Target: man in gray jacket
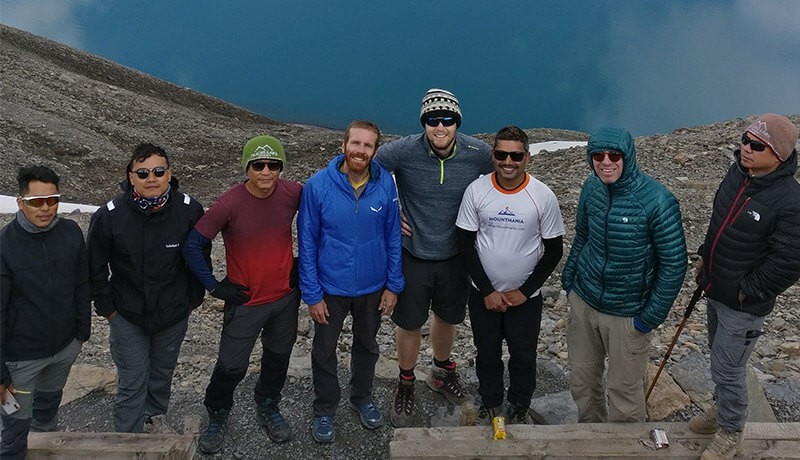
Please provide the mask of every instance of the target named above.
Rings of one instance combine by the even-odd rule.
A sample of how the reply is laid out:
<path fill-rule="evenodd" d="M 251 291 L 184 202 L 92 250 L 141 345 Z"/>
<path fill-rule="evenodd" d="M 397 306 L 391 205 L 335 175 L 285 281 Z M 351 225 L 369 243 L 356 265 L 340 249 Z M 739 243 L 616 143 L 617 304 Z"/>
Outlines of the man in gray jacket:
<path fill-rule="evenodd" d="M 426 384 L 455 404 L 463 402 L 466 396 L 451 355 L 456 333 L 456 325 L 464 321 L 469 287 L 466 270 L 458 260 L 456 218 L 464 191 L 471 182 L 479 176 L 493 171 L 489 144 L 457 132 L 462 120 L 460 103 L 450 91 L 433 88 L 423 96 L 420 118 L 425 133 L 405 137 L 379 147 L 376 158 L 380 164 L 395 175 L 403 216 L 403 266 L 406 288 L 399 296 L 392 318 L 396 325 L 397 354 L 400 371 L 398 386 L 390 412 L 390 419 L 395 426 L 407 426 L 412 422 L 414 413 L 414 372 L 421 342 L 421 329 L 428 318 L 428 311 L 433 310 L 430 335 L 433 351 L 433 364 Z"/>

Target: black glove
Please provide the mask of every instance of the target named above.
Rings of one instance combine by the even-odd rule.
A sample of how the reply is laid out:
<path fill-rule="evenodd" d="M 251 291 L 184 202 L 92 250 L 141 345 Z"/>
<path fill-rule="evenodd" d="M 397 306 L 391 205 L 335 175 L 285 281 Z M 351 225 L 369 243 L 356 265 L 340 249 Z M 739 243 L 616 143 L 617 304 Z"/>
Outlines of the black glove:
<path fill-rule="evenodd" d="M 219 299 L 238 305 L 242 305 L 250 300 L 250 296 L 244 292 L 248 289 L 247 287 L 230 282 L 227 277 L 220 281 L 214 290 L 210 292 L 211 295 Z"/>

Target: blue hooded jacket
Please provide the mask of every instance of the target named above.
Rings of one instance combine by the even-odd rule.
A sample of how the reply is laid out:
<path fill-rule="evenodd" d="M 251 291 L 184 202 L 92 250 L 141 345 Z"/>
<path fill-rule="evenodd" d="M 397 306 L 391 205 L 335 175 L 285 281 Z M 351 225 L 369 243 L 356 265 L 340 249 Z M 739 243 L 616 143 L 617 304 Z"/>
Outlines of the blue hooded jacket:
<path fill-rule="evenodd" d="M 345 155 L 339 154 L 323 169 L 310 178 L 303 188 L 298 218 L 299 283 L 303 300 L 310 306 L 322 301 L 324 294 L 353 297 L 369 294 L 385 287 L 396 295 L 406 287 L 402 271 L 402 254 L 399 207 L 396 188 L 390 174 L 374 161 L 370 165 L 370 178 L 358 200 L 346 174 L 339 170 Z"/>
<path fill-rule="evenodd" d="M 679 206 L 676 197 L 661 184 L 638 169 L 633 139 L 627 130 L 620 128 L 602 128 L 591 135 L 587 148 L 587 160 L 593 172 L 591 153 L 596 151 L 615 150 L 623 153 L 623 170 L 620 178 L 612 184 L 606 185 L 594 173 L 585 180 L 580 196 L 576 213 L 576 233 L 562 276 L 564 290 L 572 290 L 596 310 L 616 316 L 635 317 L 649 329 L 654 329 L 664 321 L 682 285 L 687 265 L 686 245 Z"/>

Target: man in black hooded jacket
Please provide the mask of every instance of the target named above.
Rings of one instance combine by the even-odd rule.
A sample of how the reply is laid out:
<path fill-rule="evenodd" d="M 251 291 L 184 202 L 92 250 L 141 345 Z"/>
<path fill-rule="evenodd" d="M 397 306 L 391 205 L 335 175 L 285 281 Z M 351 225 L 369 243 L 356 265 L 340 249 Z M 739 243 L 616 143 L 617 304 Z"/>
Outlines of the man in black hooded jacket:
<path fill-rule="evenodd" d="M 166 152 L 160 147 L 150 144 L 141 144 L 135 150 L 128 164 L 121 194 L 98 209 L 91 221 L 88 236 L 89 261 L 92 291 L 96 312 L 109 320 L 111 353 L 118 370 L 118 388 L 115 400 L 114 425 L 117 432 L 161 431 L 170 396 L 172 377 L 187 328 L 189 313 L 202 302 L 205 290 L 188 268 L 182 256 L 181 247 L 186 236 L 203 214 L 203 206 L 189 196 L 178 191 L 178 184 L 172 173 Z"/>
<path fill-rule="evenodd" d="M 766 114 L 758 117 L 742 135 L 741 148 L 734 152 L 735 161 L 724 178 L 716 194 L 708 231 L 703 244 L 698 251 L 702 258 L 698 265 L 697 280 L 703 287 L 708 299 L 707 314 L 712 378 L 715 384 L 716 407 L 690 420 L 689 427 L 699 433 L 717 433 L 703 454 L 702 459 L 732 458 L 740 449 L 747 414 L 748 400 L 745 374 L 747 361 L 759 336 L 766 316 L 773 310 L 777 296 L 800 279 L 800 186 L 794 177 L 797 167 L 797 128 L 789 119 L 780 115 Z"/>

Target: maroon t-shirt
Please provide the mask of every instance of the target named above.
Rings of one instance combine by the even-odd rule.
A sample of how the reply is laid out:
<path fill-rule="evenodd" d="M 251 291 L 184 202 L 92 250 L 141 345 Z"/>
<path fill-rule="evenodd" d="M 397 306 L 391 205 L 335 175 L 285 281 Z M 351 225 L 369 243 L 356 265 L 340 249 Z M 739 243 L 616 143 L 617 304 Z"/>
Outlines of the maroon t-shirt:
<path fill-rule="evenodd" d="M 302 187 L 299 183 L 279 179 L 273 193 L 267 198 L 261 199 L 250 194 L 243 183 L 233 187 L 220 196 L 197 223 L 195 229 L 211 241 L 221 230 L 226 250 L 227 274 L 231 282 L 247 286 L 251 300 L 244 305 L 256 305 L 272 302 L 290 293 L 289 278 L 293 262 L 293 252 L 292 223 L 298 209 Z"/>

